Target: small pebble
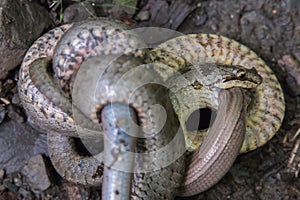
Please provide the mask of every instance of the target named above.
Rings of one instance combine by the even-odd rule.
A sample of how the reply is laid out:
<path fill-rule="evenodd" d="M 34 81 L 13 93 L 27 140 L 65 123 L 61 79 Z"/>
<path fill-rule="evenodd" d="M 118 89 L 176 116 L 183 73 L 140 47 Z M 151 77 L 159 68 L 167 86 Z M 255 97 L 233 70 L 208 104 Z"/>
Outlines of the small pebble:
<path fill-rule="evenodd" d="M 219 28 L 218 27 L 216 24 L 212 24 L 211 27 L 212 30 L 215 31 Z"/>
<path fill-rule="evenodd" d="M 15 106 L 11 104 L 12 105 L 8 105 L 7 108 L 7 114 L 9 118 L 17 121 L 22 123 L 25 120 L 19 109 Z"/>
<path fill-rule="evenodd" d="M 293 78 L 295 77 L 287 76 L 285 80 L 287 84 L 288 85 L 290 90 L 291 90 L 290 95 L 294 97 L 295 97 L 300 94 L 300 90 L 298 86 L 297 85 L 297 81 Z"/>
<path fill-rule="evenodd" d="M 196 25 L 199 26 L 204 25 L 206 22 L 208 18 L 208 17 L 205 13 L 205 15 L 198 16 L 197 19 Z"/>
<path fill-rule="evenodd" d="M 0 185 L 0 192 L 4 192 L 2 191 L 6 190 L 6 186 L 5 188 L 4 185 Z"/>
<path fill-rule="evenodd" d="M 18 93 L 15 93 L 12 99 L 12 103 L 15 104 L 20 105 L 21 103 Z"/>
<path fill-rule="evenodd" d="M 63 17 L 63 21 L 66 23 L 76 22 L 85 20 L 89 18 L 90 17 L 96 16 L 95 10 L 94 9 L 90 3 L 86 3 L 80 2 L 81 3 L 76 3 L 72 4 L 65 9 Z"/>
<path fill-rule="evenodd" d="M 7 79 L 4 83 L 2 87 L 3 89 L 4 94 L 5 94 L 10 91 L 15 87 L 16 87 L 16 83 L 11 79 Z"/>
<path fill-rule="evenodd" d="M 22 186 L 22 180 L 20 178 L 16 177 L 13 179 L 14 184 L 19 187 Z"/>
<path fill-rule="evenodd" d="M 28 160 L 28 161 L 27 165 L 24 166 L 22 170 L 22 174 L 27 178 L 27 181 L 33 190 L 37 192 L 46 190 L 49 186 L 50 188 L 51 183 L 47 174 L 47 171 L 45 163 L 42 155 L 37 155 L 32 157 Z"/>
<path fill-rule="evenodd" d="M 117 18 L 122 18 L 122 16 L 127 16 L 129 18 L 133 18 L 131 17 L 135 14 L 137 5 L 138 4 L 138 0 L 122 1 L 127 3 L 124 4 L 120 2 L 123 2 L 120 0 L 113 0 L 112 3 L 113 4 L 117 5 L 110 8 L 112 9 L 110 11 L 112 16 L 116 17 Z M 121 5 L 122 4 L 124 5 Z"/>
<path fill-rule="evenodd" d="M 143 10 L 139 12 L 135 18 L 136 20 L 143 21 L 148 21 L 150 18 L 150 12 L 147 10 Z"/>
<path fill-rule="evenodd" d="M 256 30 L 255 30 L 257 38 L 260 40 L 264 39 L 266 36 L 268 32 L 268 30 L 266 26 L 259 26 L 259 28 L 258 26 Z"/>

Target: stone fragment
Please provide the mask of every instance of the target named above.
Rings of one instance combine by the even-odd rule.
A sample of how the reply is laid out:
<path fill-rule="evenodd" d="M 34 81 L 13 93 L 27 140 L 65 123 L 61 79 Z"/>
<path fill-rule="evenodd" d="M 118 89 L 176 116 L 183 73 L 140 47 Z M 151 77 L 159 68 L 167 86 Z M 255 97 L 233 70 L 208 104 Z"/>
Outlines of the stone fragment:
<path fill-rule="evenodd" d="M 51 184 L 51 183 L 47 174 L 46 166 L 42 155 L 37 155 L 30 158 L 25 166 L 23 167 L 22 172 L 22 173 L 27 179 L 28 184 L 30 185 L 33 191 L 37 191 L 38 192 L 46 190 Z"/>
<path fill-rule="evenodd" d="M 143 10 L 139 12 L 135 18 L 137 20 L 142 21 L 146 21 L 150 19 L 150 12 L 147 10 Z"/>
<path fill-rule="evenodd" d="M 14 184 L 10 181 L 12 180 L 6 179 L 3 181 L 3 186 L 9 190 L 13 192 L 17 192 L 18 191 L 18 187 Z"/>
<path fill-rule="evenodd" d="M 96 16 L 95 11 L 91 4 L 88 2 L 81 2 L 79 3 L 75 3 L 69 6 L 65 9 L 63 19 L 64 23 L 78 22 L 81 21 L 85 20 L 91 17 L 95 17 Z"/>
<path fill-rule="evenodd" d="M 48 28 L 51 24 L 47 11 L 36 3 L 27 1 L 20 1 L 2 0 L 0 3 L 0 65 L 0 80 L 4 79 L 7 76 L 8 72 L 18 66 L 21 62 L 25 53 L 34 40 L 38 38 L 41 35 L 45 28 Z"/>
<path fill-rule="evenodd" d="M 5 174 L 5 170 L 4 169 L 0 169 L 0 180 L 2 180 L 4 178 Z"/>

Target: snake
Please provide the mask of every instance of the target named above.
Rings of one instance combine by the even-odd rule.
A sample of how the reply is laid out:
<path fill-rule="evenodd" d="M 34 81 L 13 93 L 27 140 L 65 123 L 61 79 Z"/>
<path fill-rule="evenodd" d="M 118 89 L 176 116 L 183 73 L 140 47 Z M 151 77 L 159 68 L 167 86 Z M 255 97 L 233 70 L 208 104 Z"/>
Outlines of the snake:
<path fill-rule="evenodd" d="M 19 89 L 20 98 L 27 113 L 30 118 L 30 122 L 37 125 L 43 130 L 47 131 L 48 148 L 51 161 L 58 172 L 63 177 L 78 184 L 89 185 L 99 187 L 104 180 L 105 163 L 102 161 L 103 153 L 96 155 L 98 159 L 93 156 L 82 156 L 76 150 L 74 137 L 78 137 L 77 132 L 77 121 L 69 114 L 73 111 L 71 103 L 65 99 L 69 97 L 66 91 L 70 90 L 67 83 L 69 80 L 64 77 L 71 74 L 64 66 L 70 70 L 75 70 L 74 65 L 68 66 L 67 62 L 58 60 L 58 66 L 63 66 L 56 72 L 49 68 L 49 64 L 57 62 L 54 58 L 62 57 L 73 63 L 77 59 L 87 58 L 87 52 L 82 50 L 87 48 L 87 42 L 90 46 L 90 57 L 94 54 L 101 55 L 110 55 L 129 54 L 119 59 L 114 64 L 120 68 L 110 67 L 103 75 L 101 81 L 105 82 L 104 87 L 112 87 L 108 90 L 101 88 L 96 108 L 91 114 L 90 107 L 86 105 L 86 99 L 84 99 L 84 105 L 80 106 L 83 115 L 87 112 L 86 117 L 98 124 L 98 113 L 108 102 L 115 103 L 116 102 L 130 104 L 138 114 L 139 120 L 143 129 L 150 139 L 140 139 L 139 143 L 141 147 L 138 153 L 149 152 L 156 154 L 146 158 L 150 159 L 158 156 L 155 150 L 169 142 L 174 137 L 168 132 L 175 133 L 179 126 L 179 122 L 174 112 L 165 88 L 156 84 L 135 89 L 139 80 L 150 80 L 147 82 L 159 82 L 160 78 L 154 71 L 148 70 L 146 74 L 142 70 L 139 76 L 133 76 L 127 81 L 123 81 L 119 86 L 114 88 L 116 80 L 118 80 L 134 66 L 142 63 L 135 51 L 137 40 L 117 22 L 102 19 L 79 23 L 75 25 L 64 25 L 50 31 L 35 41 L 25 56 L 20 70 Z M 150 195 L 154 197 L 170 199 L 179 185 L 185 168 L 183 164 L 184 159 L 182 155 L 168 166 L 163 168 L 157 163 L 157 170 L 146 173 L 135 173 L 133 184 L 134 191 L 132 196 L 138 199 Z M 161 129 L 154 127 L 161 124 L 160 119 L 152 117 L 158 112 L 150 109 L 152 104 L 164 105 L 169 117 L 166 118 L 166 125 Z M 126 196 L 116 189 L 107 191 L 104 183 L 102 195 L 103 199 L 108 199 L 113 195 L 120 197 Z M 91 66 L 88 62 L 99 62 L 103 60 L 88 59 L 79 68 L 84 68 L 84 64 Z M 92 79 L 89 75 L 89 79 L 80 82 L 90 87 Z M 184 137 L 178 137 L 176 146 L 183 145 Z M 141 168 L 151 162 L 156 163 L 152 161 L 140 160 Z M 85 71 L 91 73 L 94 78 L 98 79 L 98 74 L 94 75 L 96 69 Z M 48 75 L 57 74 L 56 79 L 49 79 Z M 93 91 L 84 89 L 79 93 L 86 97 L 83 93 Z M 61 84 L 61 89 L 54 88 L 53 84 Z M 74 49 L 78 50 L 78 55 L 69 51 Z M 134 90 L 133 99 L 127 97 Z M 162 192 L 161 185 L 167 185 Z M 158 130 L 159 134 L 154 134 L 154 130 Z M 117 96 L 112 97 L 113 90 Z M 66 56 L 66 52 L 74 58 Z M 110 176 L 116 172 L 111 170 Z M 114 156 L 115 152 L 108 154 Z M 56 48 L 63 45 L 63 48 Z M 92 36 L 94 40 L 90 42 Z M 155 184 L 150 184 L 153 180 Z M 114 188 L 118 187 L 115 183 Z M 166 98 L 162 98 L 165 94 Z"/>
<path fill-rule="evenodd" d="M 160 45 L 150 53 L 149 59 L 153 62 L 157 61 L 167 63 L 177 71 L 183 70 L 188 66 L 192 65 L 196 68 L 201 63 L 221 64 L 225 67 L 236 66 L 241 66 L 246 69 L 255 69 L 262 78 L 262 82 L 257 86 L 245 91 L 248 102 L 246 121 L 246 133 L 244 142 L 240 152 L 243 153 L 253 150 L 263 145 L 273 137 L 280 127 L 284 117 L 285 109 L 285 104 L 284 97 L 281 86 L 273 72 L 259 56 L 247 47 L 233 40 L 223 36 L 211 34 L 201 34 L 189 34 L 184 36 L 180 36 L 165 42 Z M 182 118 L 181 123 L 186 133 L 186 143 L 191 150 L 197 149 L 206 135 L 206 131 L 190 131 L 186 129 L 184 123 L 189 115 L 194 111 L 203 107 L 217 108 L 216 104 L 211 100 L 217 94 L 212 90 L 207 90 L 203 93 L 195 94 L 194 87 L 186 87 L 186 82 L 180 87 L 185 87 L 185 93 L 182 92 L 177 95 L 180 102 L 180 106 L 175 103 L 174 106 L 177 113 Z M 173 74 L 171 72 L 167 73 L 159 72 L 165 79 Z M 227 84 L 230 88 L 232 84 L 239 86 L 234 80 Z M 202 98 L 203 103 L 196 101 L 192 98 Z"/>
<path fill-rule="evenodd" d="M 280 127 L 284 117 L 285 109 L 285 103 L 282 89 L 275 75 L 260 57 L 247 47 L 231 39 L 219 35 L 201 34 L 190 34 L 171 39 L 161 44 L 150 52 L 149 57 L 150 62 L 158 62 L 168 64 L 173 70 L 158 70 L 159 74 L 165 79 L 169 79 L 172 75 L 174 71 L 191 71 L 185 76 L 190 80 L 174 80 L 176 93 L 171 96 L 174 108 L 179 117 L 180 123 L 183 128 L 187 148 L 191 151 L 199 151 L 204 138 L 211 134 L 205 130 L 188 130 L 186 123 L 189 116 L 196 110 L 204 108 L 218 109 L 218 102 L 214 101 L 219 93 L 217 87 L 213 90 L 210 85 L 198 79 L 199 74 L 202 74 L 201 78 L 206 76 L 209 81 L 211 74 L 219 74 L 220 75 L 221 84 L 227 84 L 220 87 L 223 88 L 229 88 L 234 86 L 243 88 L 247 106 L 246 111 L 246 129 L 243 144 L 240 149 L 240 153 L 244 153 L 257 148 L 263 145 L 273 137 Z M 188 196 L 197 194 L 209 188 L 204 186 L 207 179 L 200 181 L 201 171 L 204 167 L 200 167 L 199 162 L 203 162 L 202 157 L 193 154 L 191 160 L 188 164 L 185 178 L 184 185 L 180 190 L 180 195 Z M 255 69 L 262 79 L 256 76 L 248 77 L 253 82 L 241 81 L 239 82 L 245 86 L 238 84 L 238 80 L 247 79 L 245 74 L 239 67 L 250 70 Z M 227 69 L 236 75 L 224 76 L 219 73 L 214 73 L 215 68 L 221 64 L 224 70 Z M 208 71 L 198 66 L 203 63 L 210 69 Z M 215 165 L 220 171 L 225 166 L 220 163 Z M 229 81 L 235 76 L 237 81 Z M 233 70 L 231 66 L 240 66 Z M 219 80 L 215 75 L 212 77 Z M 195 100 L 200 98 L 202 101 Z M 252 86 L 256 83 L 256 87 Z M 203 190 L 198 188 L 205 188 Z"/>
<path fill-rule="evenodd" d="M 213 185 L 225 174 L 226 169 L 220 169 L 220 165 L 226 161 L 222 153 L 229 158 L 227 168 L 229 168 L 239 151 L 245 152 L 262 145 L 273 136 L 280 126 L 284 112 L 284 101 L 281 88 L 274 74 L 254 52 L 234 41 L 224 37 L 208 34 L 198 34 L 196 35 L 188 35 L 184 38 L 175 38 L 162 44 L 159 50 L 155 49 L 150 53 L 152 61 L 159 58 L 160 62 L 166 58 L 169 62 L 165 63 L 170 66 L 170 59 L 175 56 L 161 56 L 162 48 L 166 44 L 168 52 L 173 52 L 179 46 L 187 52 L 175 54 L 181 56 L 175 60 L 184 58 L 179 67 L 172 64 L 174 70 L 180 72 L 182 68 L 186 68 L 187 63 L 200 63 L 195 53 L 205 58 L 201 63 L 216 63 L 224 69 L 229 69 L 229 66 L 245 66 L 244 72 L 251 74 L 255 73 L 252 68 L 253 66 L 263 79 L 262 83 L 250 92 L 242 92 L 236 88 L 219 91 L 215 90 L 210 96 L 217 94 L 222 109 L 218 112 L 234 116 L 226 120 L 235 122 L 228 123 L 229 132 L 225 127 L 217 124 L 224 124 L 225 118 L 217 117 L 216 121 L 222 123 L 214 123 L 203 145 L 199 148 L 201 139 L 195 140 L 195 134 L 192 141 L 184 144 L 198 150 L 189 157 L 186 176 L 182 177 L 185 169 L 182 156 L 169 166 L 156 171 L 148 177 L 143 173 L 136 173 L 132 186 L 131 197 L 136 199 L 149 197 L 168 198 L 175 195 L 186 196 L 195 194 L 205 190 Z M 123 24 L 102 19 L 75 24 L 69 24 L 58 27 L 50 31 L 35 41 L 26 54 L 20 69 L 18 87 L 22 103 L 32 122 L 48 132 L 48 146 L 51 159 L 59 173 L 68 180 L 81 184 L 100 185 L 103 180 L 103 171 L 104 163 L 90 157 L 84 157 L 75 151 L 74 137 L 78 136 L 76 123 L 70 114 L 70 109 L 66 109 L 64 105 L 69 104 L 68 100 L 61 100 L 67 98 L 73 73 L 82 65 L 91 66 L 90 62 L 101 62 L 101 60 L 86 59 L 86 57 L 102 54 L 135 54 L 136 46 L 135 36 L 127 35 L 122 31 Z M 190 84 L 192 87 L 180 87 L 185 88 L 171 97 L 173 108 L 169 108 L 170 113 L 176 112 L 179 117 L 179 121 L 173 118 L 166 129 L 171 130 L 182 124 L 185 140 L 188 142 L 190 133 L 184 126 L 188 113 L 184 107 L 195 100 L 187 98 L 181 105 L 180 94 L 184 91 L 195 92 L 194 84 Z M 50 86 L 47 79 L 39 73 L 34 74 L 32 68 L 37 66 L 38 70 L 45 69 L 51 60 L 59 68 L 54 68 L 52 73 L 56 74 L 55 80 L 50 83 L 61 85 L 59 91 Z M 132 104 L 142 122 L 146 123 L 151 121 L 143 111 L 151 112 L 150 106 Z M 198 169 L 198 165 L 201 154 L 210 155 L 210 149 L 218 149 L 217 153 Z M 91 121 L 99 121 L 97 113 L 91 114 L 91 108 L 84 103 L 80 106 L 87 108 L 83 115 L 89 116 Z M 242 101 L 244 93 L 252 95 L 247 111 L 243 111 Z M 107 73 L 108 80 L 122 76 L 122 70 L 117 69 Z M 150 88 L 151 93 L 162 96 L 169 93 L 163 89 Z M 239 137 L 236 133 L 243 132 L 243 112 L 246 112 L 246 134 L 245 141 L 242 133 Z M 100 93 L 100 105 L 107 104 L 107 93 Z M 109 38 L 109 46 L 98 46 L 104 38 Z M 230 88 L 240 83 L 233 78 L 226 83 L 227 85 L 234 84 Z M 122 89 L 118 88 L 114 91 L 124 91 L 125 97 L 129 90 L 123 85 Z M 158 139 L 150 141 L 151 148 L 155 148 Z M 216 143 L 215 136 L 221 132 L 227 134 L 221 136 Z M 130 55 L 130 60 L 137 60 L 137 55 Z M 142 101 L 140 92 L 135 99 Z M 214 170 L 210 171 L 204 166 L 212 166 Z M 128 84 L 136 83 L 137 78 L 128 82 Z M 197 181 L 193 176 L 200 171 L 201 175 L 197 176 Z M 204 52 L 195 50 L 199 45 Z M 152 72 L 163 77 L 162 72 Z M 249 127 L 255 127 L 248 134 Z M 164 145 L 170 139 L 157 145 Z M 174 192 L 175 188 L 180 188 L 179 191 Z M 243 149 L 239 148 L 244 141 Z M 117 66 L 123 66 L 124 61 Z M 86 86 L 92 85 L 87 81 Z M 237 102 L 237 106 L 230 102 Z M 236 141 L 234 136 L 241 140 Z M 170 103 L 163 104 L 167 107 Z M 124 98 L 120 101 L 124 104 Z M 210 172 L 216 172 L 215 176 Z M 180 183 L 183 178 L 184 184 Z M 102 107 L 98 105 L 97 110 Z M 112 40 L 115 45 L 111 45 Z M 209 146 L 213 143 L 213 147 Z"/>

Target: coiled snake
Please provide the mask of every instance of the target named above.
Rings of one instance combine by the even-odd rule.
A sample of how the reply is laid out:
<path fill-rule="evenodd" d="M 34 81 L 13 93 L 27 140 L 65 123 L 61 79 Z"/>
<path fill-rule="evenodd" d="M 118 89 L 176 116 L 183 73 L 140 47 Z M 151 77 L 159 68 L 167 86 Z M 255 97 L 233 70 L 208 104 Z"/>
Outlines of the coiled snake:
<path fill-rule="evenodd" d="M 92 157 L 85 157 L 76 153 L 74 142 L 70 136 L 77 136 L 78 123 L 87 124 L 101 120 L 106 128 L 105 117 L 99 117 L 99 113 L 109 103 L 130 104 L 144 133 L 152 133 L 151 138 L 136 141 L 143 144 L 142 153 L 153 151 L 168 144 L 175 136 L 171 134 L 180 129 L 179 121 L 183 129 L 186 144 L 182 144 L 183 138 L 179 136 L 177 147 L 180 149 L 186 145 L 189 150 L 197 149 L 188 158 L 185 171 L 185 155 L 179 156 L 168 166 L 159 166 L 153 173 L 135 173 L 132 184 L 131 197 L 136 199 L 144 197 L 171 198 L 176 194 L 185 196 L 193 195 L 205 190 L 215 183 L 226 173 L 240 150 L 243 140 L 243 135 L 246 127 L 246 135 L 241 152 L 248 151 L 262 145 L 270 139 L 279 128 L 284 116 L 284 101 L 281 88 L 274 74 L 257 55 L 246 47 L 232 40 L 220 36 L 204 34 L 189 35 L 172 39 L 147 53 L 149 62 L 160 62 L 175 69 L 148 65 L 136 76 L 131 76 L 120 84 L 114 85 L 133 67 L 144 63 L 142 51 L 137 49 L 143 47 L 143 42 L 138 40 L 136 35 L 128 30 L 119 22 L 102 19 L 58 27 L 50 31 L 36 41 L 25 55 L 19 74 L 19 93 L 24 107 L 32 122 L 48 132 L 48 145 L 50 157 L 58 172 L 67 179 L 80 184 L 100 185 L 103 178 L 103 154 L 99 154 L 98 160 Z M 191 112 L 202 107 L 221 108 L 220 109 L 214 123 L 200 149 L 198 148 L 203 138 L 197 133 L 187 130 L 184 125 Z M 72 87 L 76 88 L 76 79 L 73 85 L 72 75 L 80 67 L 86 69 L 86 73 L 94 78 L 78 81 L 83 84 L 82 90 L 75 91 L 75 95 L 82 94 L 84 98 L 75 101 L 75 108 L 67 97 Z M 99 73 L 92 72 L 92 67 L 103 63 L 102 55 L 117 55 L 125 54 L 118 58 L 112 57 L 113 61 L 109 70 L 101 69 L 101 80 L 95 83 L 100 87 L 89 90 L 98 92 L 95 99 L 87 89 L 91 87 Z M 153 130 L 160 126 L 157 111 L 150 108 L 154 104 L 162 104 L 168 113 L 164 127 L 153 137 Z M 217 72 L 223 76 L 214 76 L 211 85 L 201 82 L 205 75 L 201 72 L 206 63 L 216 63 L 212 70 L 205 73 L 213 73 L 216 66 L 221 68 Z M 125 187 L 126 183 L 111 183 L 106 181 L 103 198 L 116 197 L 121 198 L 119 188 L 106 192 L 109 183 L 121 188 Z M 177 71 L 185 75 L 185 81 L 180 82 L 180 76 L 171 80 L 170 85 L 174 92 L 169 100 L 167 89 L 158 85 L 175 76 Z M 55 82 L 48 78 L 49 71 L 47 67 L 53 58 Z M 75 122 L 72 113 L 77 110 L 77 105 L 80 110 L 78 115 L 88 118 L 82 122 Z M 226 90 L 211 89 L 218 83 L 224 83 L 226 77 Z M 256 88 L 244 93 L 234 86 Z M 140 80 L 155 84 L 139 88 Z M 249 104 L 246 111 L 243 100 L 244 95 Z M 129 175 L 116 173 L 118 180 Z M 248 86 L 242 85 L 246 80 L 254 85 Z M 259 87 L 260 79 L 256 72 L 264 78 Z M 196 92 L 194 83 L 202 89 Z M 236 72 L 244 74 L 242 80 Z M 61 89 L 57 89 L 54 82 L 60 85 Z M 176 149 L 172 154 L 180 154 Z M 200 79 L 192 75 L 198 74 Z M 89 99 L 93 103 L 86 103 Z M 95 58 L 86 59 L 96 55 Z M 194 100 L 201 97 L 198 102 Z"/>

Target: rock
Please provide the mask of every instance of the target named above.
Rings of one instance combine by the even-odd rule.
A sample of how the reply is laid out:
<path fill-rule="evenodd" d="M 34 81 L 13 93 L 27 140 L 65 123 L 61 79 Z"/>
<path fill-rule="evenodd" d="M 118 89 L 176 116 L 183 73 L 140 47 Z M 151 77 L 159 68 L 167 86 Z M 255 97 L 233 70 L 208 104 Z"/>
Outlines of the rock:
<path fill-rule="evenodd" d="M 288 0 L 288 2 L 290 9 L 300 10 L 300 2 L 297 0 Z"/>
<path fill-rule="evenodd" d="M 290 88 L 289 94 L 294 97 L 295 97 L 300 94 L 300 91 L 296 81 L 292 76 L 287 76 L 285 80 L 287 85 L 288 85 L 289 90 Z"/>
<path fill-rule="evenodd" d="M 21 101 L 19 97 L 18 93 L 16 93 L 13 95 L 12 102 L 12 103 L 17 105 L 21 105 Z"/>
<path fill-rule="evenodd" d="M 39 154 L 47 154 L 46 136 L 40 138 L 42 134 L 31 127 L 28 124 L 20 123 L 14 121 L 5 122 L 0 125 L 0 169 L 6 169 L 6 175 L 20 170 L 23 166 L 25 161 L 34 155 Z"/>
<path fill-rule="evenodd" d="M 4 178 L 5 174 L 5 170 L 4 169 L 0 169 L 0 180 L 2 180 Z"/>
<path fill-rule="evenodd" d="M 5 188 L 4 185 L 0 185 L 0 192 L 4 192 L 2 191 L 6 190 L 6 186 Z"/>
<path fill-rule="evenodd" d="M 2 0 L 0 3 L 0 55 L 0 80 L 4 79 L 7 75 L 9 71 L 13 69 L 21 63 L 24 54 L 33 41 L 41 35 L 45 28 L 50 26 L 51 22 L 48 15 L 46 10 L 42 7 L 35 3 L 27 1 L 20 1 Z"/>
<path fill-rule="evenodd" d="M 6 111 L 4 107 L 0 104 L 0 125 L 2 123 L 5 117 L 6 113 Z"/>
<path fill-rule="evenodd" d="M 38 192 L 46 190 L 51 184 L 51 183 L 47 174 L 46 166 L 43 158 L 42 155 L 38 155 L 31 157 L 28 161 L 28 163 L 24 166 L 22 170 L 22 174 L 27 178 L 28 183 L 31 187 L 33 190 Z"/>
<path fill-rule="evenodd" d="M 9 79 L 6 79 L 3 84 L 2 86 L 2 90 L 0 92 L 0 96 L 4 96 L 8 94 L 7 93 L 11 92 L 15 87 L 16 89 L 16 84 L 13 80 Z M 1 68 L 1 64 L 0 66 Z"/>
<path fill-rule="evenodd" d="M 21 187 L 20 189 L 19 187 L 18 193 L 25 199 L 32 199 L 30 191 L 28 191 Z"/>
<path fill-rule="evenodd" d="M 22 181 L 19 177 L 15 177 L 13 178 L 13 182 L 17 187 L 21 187 L 22 185 Z"/>
<path fill-rule="evenodd" d="M 286 78 L 287 85 L 288 85 L 291 92 L 290 92 L 292 96 L 296 96 L 300 94 L 300 69 L 299 64 L 296 59 L 295 59 L 290 55 L 285 55 L 280 59 L 278 60 L 278 64 L 281 68 L 283 70 L 287 73 L 288 76 Z"/>
<path fill-rule="evenodd" d="M 18 194 L 14 192 L 8 191 L 4 191 L 6 192 L 1 193 L 0 199 L 3 200 L 13 200 L 18 199 Z"/>
<path fill-rule="evenodd" d="M 204 14 L 200 16 L 199 15 L 196 23 L 197 27 L 198 26 L 204 25 L 206 22 L 208 18 L 207 14 Z"/>
<path fill-rule="evenodd" d="M 194 10 L 197 6 L 197 1 L 188 0 L 186 1 L 170 1 L 164 0 L 160 1 L 156 0 L 149 0 L 145 6 L 143 6 L 142 10 L 148 10 L 151 17 L 150 19 L 145 22 L 141 20 L 140 26 L 157 26 L 166 28 L 170 28 L 175 30 L 179 28 L 185 18 L 187 17 L 190 12 Z"/>
<path fill-rule="evenodd" d="M 141 11 L 136 15 L 135 19 L 139 21 L 146 21 L 150 19 L 150 12 L 147 10 L 143 10 Z"/>
<path fill-rule="evenodd" d="M 33 155 L 42 154 L 48 156 L 50 155 L 48 155 L 47 142 L 47 134 L 38 134 L 38 135 L 35 141 L 33 148 Z"/>
<path fill-rule="evenodd" d="M 65 9 L 64 14 L 63 21 L 66 23 L 68 23 L 82 21 L 89 18 L 89 17 L 93 17 L 96 16 L 95 10 L 94 9 L 90 3 L 86 2 L 81 2 L 79 3 L 75 3 L 69 6 Z"/>
<path fill-rule="evenodd" d="M 127 1 L 121 0 L 113 0 L 112 2 L 111 15 L 117 18 L 127 17 L 128 18 L 133 18 L 131 17 L 135 14 L 137 7 L 137 5 L 138 1 L 136 0 Z"/>
<path fill-rule="evenodd" d="M 69 184 L 65 184 L 61 187 L 63 187 L 64 191 L 66 191 L 66 198 L 69 199 L 79 200 L 82 199 L 89 199 L 89 193 L 84 189 L 77 185 L 71 184 L 73 185 Z"/>
<path fill-rule="evenodd" d="M 20 111 L 17 107 L 11 104 L 7 106 L 8 113 L 8 117 L 13 120 L 15 120 L 22 123 L 23 122 L 25 121 L 24 117 Z"/>
<path fill-rule="evenodd" d="M 3 182 L 3 186 L 13 192 L 17 192 L 18 191 L 18 187 L 12 183 L 9 179 L 5 179 Z"/>

